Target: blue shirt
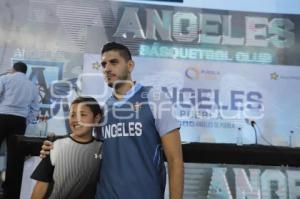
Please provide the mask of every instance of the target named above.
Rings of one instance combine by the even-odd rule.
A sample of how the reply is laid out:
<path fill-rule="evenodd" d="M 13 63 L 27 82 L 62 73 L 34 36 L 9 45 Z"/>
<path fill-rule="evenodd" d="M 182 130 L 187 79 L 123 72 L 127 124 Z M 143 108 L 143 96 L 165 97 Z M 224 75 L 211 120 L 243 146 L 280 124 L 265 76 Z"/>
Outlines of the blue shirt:
<path fill-rule="evenodd" d="M 19 116 L 23 117 L 28 119 L 28 122 L 31 122 L 35 120 L 38 114 L 39 106 L 38 102 L 39 100 L 38 90 L 36 86 L 29 80 L 24 73 L 20 72 L 15 72 L 15 73 L 7 75 L 0 77 L 0 114 L 5 114 Z"/>
<path fill-rule="evenodd" d="M 174 118 L 170 109 L 172 105 L 171 101 L 166 98 L 164 94 L 142 86 L 137 83 L 120 102 L 114 97 L 109 98 L 106 104 L 105 124 L 101 127 L 101 137 L 104 138 L 102 159 L 100 177 L 97 186 L 96 199 L 163 199 L 164 195 L 166 180 L 166 173 L 163 156 L 161 137 L 171 131 L 179 127 L 178 121 Z"/>

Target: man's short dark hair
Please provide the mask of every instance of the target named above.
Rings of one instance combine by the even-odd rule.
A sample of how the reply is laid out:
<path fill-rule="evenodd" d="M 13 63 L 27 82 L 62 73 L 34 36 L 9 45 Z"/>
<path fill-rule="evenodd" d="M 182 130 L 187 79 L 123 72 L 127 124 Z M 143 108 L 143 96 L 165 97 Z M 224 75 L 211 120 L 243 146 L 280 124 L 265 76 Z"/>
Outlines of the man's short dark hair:
<path fill-rule="evenodd" d="M 106 43 L 103 47 L 101 52 L 102 56 L 105 52 L 112 51 L 118 51 L 120 55 L 121 56 L 127 61 L 132 60 L 132 58 L 129 48 L 124 45 L 119 43 L 113 42 L 108 42 L 110 43 Z"/>
<path fill-rule="evenodd" d="M 14 62 L 13 68 L 15 71 L 25 73 L 26 75 L 27 69 L 27 65 L 23 62 L 16 62 L 15 64 Z"/>

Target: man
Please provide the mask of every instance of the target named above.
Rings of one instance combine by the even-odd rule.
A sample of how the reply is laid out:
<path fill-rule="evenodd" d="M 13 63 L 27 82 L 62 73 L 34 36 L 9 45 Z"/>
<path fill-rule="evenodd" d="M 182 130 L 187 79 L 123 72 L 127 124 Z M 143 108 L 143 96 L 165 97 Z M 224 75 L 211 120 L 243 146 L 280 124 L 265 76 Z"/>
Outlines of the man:
<path fill-rule="evenodd" d="M 106 113 L 104 117 L 105 122 L 101 128 L 100 137 L 104 140 L 103 147 L 102 161 L 96 196 L 97 199 L 163 199 L 166 181 L 166 175 L 163 157 L 163 151 L 167 160 L 168 164 L 170 199 L 181 199 L 183 190 L 183 163 L 178 121 L 172 116 L 171 103 L 162 93 L 133 82 L 131 75 L 134 65 L 130 52 L 126 46 L 113 42 L 105 45 L 102 50 L 102 54 L 101 63 L 106 83 L 113 88 L 113 94 L 106 103 Z M 43 149 L 50 149 L 44 144 Z M 42 156 L 44 152 L 42 149 Z"/>
<path fill-rule="evenodd" d="M 152 89 L 146 88 L 137 83 L 133 82 L 131 75 L 134 65 L 130 52 L 127 47 L 117 43 L 112 42 L 105 45 L 102 50 L 102 55 L 101 64 L 103 68 L 103 73 L 108 86 L 113 87 L 114 94 L 107 102 L 107 109 L 106 122 L 102 128 L 102 137 L 104 138 L 102 167 L 97 188 L 97 198 L 145 198 L 154 199 L 163 198 L 165 183 L 164 162 L 162 156 L 162 148 L 167 159 L 169 175 L 170 195 L 171 199 L 182 198 L 183 180 L 183 168 L 182 155 L 179 131 L 179 125 L 172 115 L 171 104 L 165 98 L 163 94 Z"/>
<path fill-rule="evenodd" d="M 24 135 L 27 123 L 33 121 L 37 117 L 39 108 L 38 103 L 39 97 L 37 87 L 26 77 L 27 65 L 22 62 L 18 62 L 13 65 L 10 73 L 1 77 L 0 82 L 0 146 L 5 138 L 7 141 L 7 156 L 6 179 L 3 186 L 5 195 L 10 199 L 19 198 L 22 173 L 18 173 L 18 171 L 22 171 L 24 161 L 19 158 L 20 153 L 15 142 L 14 135 Z"/>

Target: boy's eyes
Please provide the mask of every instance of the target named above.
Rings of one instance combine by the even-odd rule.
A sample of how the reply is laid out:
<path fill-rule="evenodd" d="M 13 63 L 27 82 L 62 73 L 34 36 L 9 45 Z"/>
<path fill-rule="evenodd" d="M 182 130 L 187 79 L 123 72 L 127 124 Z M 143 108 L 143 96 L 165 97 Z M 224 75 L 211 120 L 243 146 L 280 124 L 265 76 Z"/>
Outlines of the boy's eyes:
<path fill-rule="evenodd" d="M 83 116 L 87 116 L 87 114 L 85 113 L 81 113 L 78 115 Z M 75 112 L 74 114 L 71 114 L 70 117 L 75 117 L 76 116 Z"/>

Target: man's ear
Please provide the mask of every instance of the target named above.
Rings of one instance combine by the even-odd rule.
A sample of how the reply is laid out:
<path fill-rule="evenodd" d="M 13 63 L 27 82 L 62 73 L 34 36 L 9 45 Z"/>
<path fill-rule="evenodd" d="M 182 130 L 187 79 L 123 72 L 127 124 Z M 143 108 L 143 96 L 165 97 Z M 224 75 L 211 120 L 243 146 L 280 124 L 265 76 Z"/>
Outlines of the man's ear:
<path fill-rule="evenodd" d="M 128 63 L 128 69 L 130 73 L 133 71 L 135 64 L 133 60 L 129 60 Z"/>
<path fill-rule="evenodd" d="M 8 68 L 7 73 L 8 73 L 12 74 L 17 72 L 16 71 L 13 67 L 9 69 Z"/>

